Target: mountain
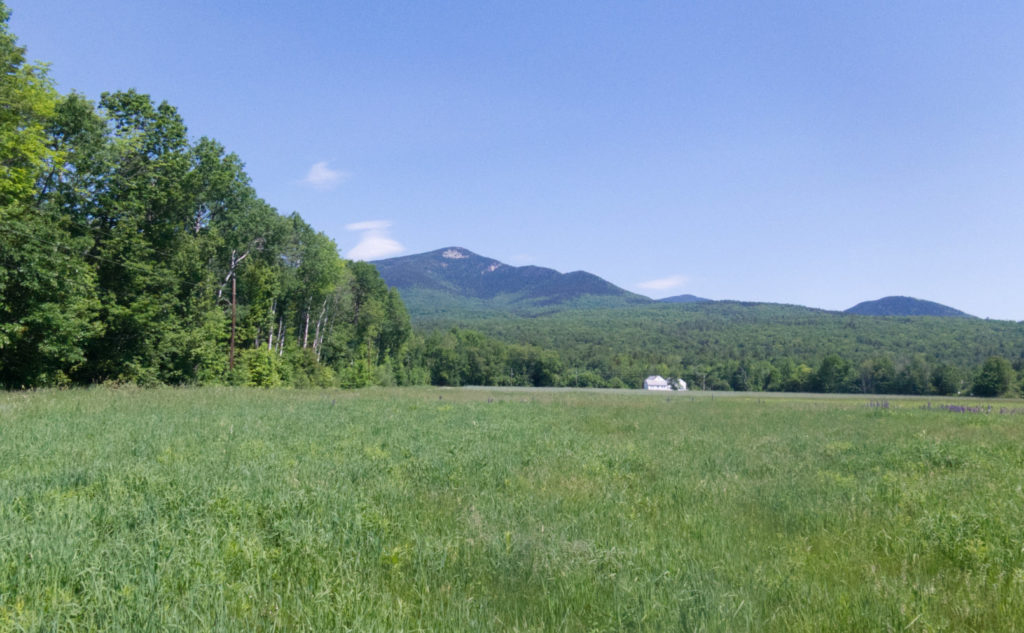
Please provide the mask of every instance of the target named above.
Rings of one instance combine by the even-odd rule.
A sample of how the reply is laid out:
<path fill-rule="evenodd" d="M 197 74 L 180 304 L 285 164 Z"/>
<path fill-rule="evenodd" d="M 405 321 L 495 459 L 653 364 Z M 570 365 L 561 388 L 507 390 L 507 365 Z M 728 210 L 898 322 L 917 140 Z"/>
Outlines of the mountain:
<path fill-rule="evenodd" d="M 412 314 L 434 314 L 456 312 L 485 313 L 544 313 L 572 307 L 615 307 L 654 302 L 649 298 L 629 292 L 593 274 L 583 271 L 561 273 L 552 269 L 535 266 L 511 266 L 460 247 L 448 247 L 425 253 L 380 260 L 373 262 L 388 285 L 397 288 Z"/>
<path fill-rule="evenodd" d="M 844 313 L 871 316 L 927 316 L 973 318 L 973 316 L 956 309 L 935 302 L 902 296 L 889 296 L 877 300 L 862 302 L 846 310 Z"/>
<path fill-rule="evenodd" d="M 704 298 L 689 294 L 682 294 L 684 295 L 679 295 L 667 297 L 655 300 L 660 303 L 682 303 L 686 304 L 691 303 L 700 303 L 713 301 L 710 299 Z"/>
<path fill-rule="evenodd" d="M 436 324 L 513 316 L 535 317 L 568 311 L 663 306 L 677 308 L 733 304 L 742 311 L 762 304 L 715 301 L 689 294 L 680 295 L 654 300 L 625 290 L 593 274 L 583 271 L 564 273 L 540 266 L 513 266 L 475 253 L 463 247 L 454 246 L 423 253 L 380 260 L 373 262 L 387 285 L 398 289 L 414 321 Z M 871 316 L 931 316 L 975 318 L 965 312 L 933 302 L 899 295 L 860 303 L 843 312 L 848 315 Z M 768 313 L 781 317 L 779 310 L 790 308 L 808 310 L 799 306 L 775 306 L 763 303 Z M 747 311 L 752 315 L 762 309 Z M 753 317 L 758 323 L 762 317 Z"/>

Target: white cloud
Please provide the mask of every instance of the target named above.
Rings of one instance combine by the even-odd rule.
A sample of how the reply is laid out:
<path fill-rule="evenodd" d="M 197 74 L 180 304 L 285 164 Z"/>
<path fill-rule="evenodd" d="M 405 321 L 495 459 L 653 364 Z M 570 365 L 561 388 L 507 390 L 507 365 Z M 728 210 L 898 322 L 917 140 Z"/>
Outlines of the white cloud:
<path fill-rule="evenodd" d="M 373 221 L 366 221 L 349 224 L 345 226 L 346 230 L 353 231 L 382 231 L 388 229 L 393 224 L 389 221 L 383 220 L 375 220 Z"/>
<path fill-rule="evenodd" d="M 662 290 L 666 290 L 684 285 L 689 279 L 682 275 L 673 275 L 673 276 L 646 281 L 638 283 L 637 287 L 644 290 L 651 290 L 655 291 Z"/>
<path fill-rule="evenodd" d="M 390 237 L 388 230 L 392 222 L 381 220 L 352 223 L 345 226 L 347 230 L 363 233 L 358 244 L 346 254 L 349 259 L 367 261 L 397 255 L 405 251 L 405 247 Z"/>
<path fill-rule="evenodd" d="M 314 163 L 302 182 L 315 188 L 325 190 L 333 188 L 350 177 L 349 173 L 343 171 L 331 169 L 326 161 Z"/>

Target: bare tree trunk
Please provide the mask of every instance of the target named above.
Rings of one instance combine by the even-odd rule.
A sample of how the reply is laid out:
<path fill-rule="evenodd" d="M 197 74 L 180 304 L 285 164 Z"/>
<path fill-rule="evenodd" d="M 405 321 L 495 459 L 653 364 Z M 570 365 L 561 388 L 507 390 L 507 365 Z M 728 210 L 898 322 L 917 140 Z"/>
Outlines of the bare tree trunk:
<path fill-rule="evenodd" d="M 317 355 L 317 361 L 320 362 L 322 355 L 322 348 L 325 337 L 328 336 L 333 323 L 333 315 L 325 316 L 322 329 L 318 327 L 319 339 L 316 343 Z"/>
<path fill-rule="evenodd" d="M 314 351 L 317 352 L 317 356 L 319 361 L 319 354 L 318 350 L 321 339 L 320 332 L 321 334 L 321 327 L 323 323 L 327 308 L 327 299 L 325 298 L 315 326 L 313 346 Z"/>
<path fill-rule="evenodd" d="M 308 345 L 309 324 L 310 318 L 310 308 L 307 303 L 307 307 L 305 311 L 305 322 L 303 340 L 302 348 L 306 349 Z"/>
<path fill-rule="evenodd" d="M 317 360 L 320 362 L 322 354 L 322 348 L 324 339 L 332 333 L 335 318 L 335 314 L 330 314 L 325 318 L 323 327 L 321 332 L 317 354 Z"/>
<path fill-rule="evenodd" d="M 268 352 L 272 351 L 273 347 L 274 331 L 274 317 L 276 310 L 276 298 L 272 301 L 272 305 L 270 309 L 269 319 L 270 321 L 270 326 L 268 334 Z"/>
<path fill-rule="evenodd" d="M 231 324 L 229 359 L 229 369 L 234 370 L 235 344 L 236 316 L 236 280 L 234 275 L 232 274 L 231 282 L 232 284 L 232 301 Z"/>

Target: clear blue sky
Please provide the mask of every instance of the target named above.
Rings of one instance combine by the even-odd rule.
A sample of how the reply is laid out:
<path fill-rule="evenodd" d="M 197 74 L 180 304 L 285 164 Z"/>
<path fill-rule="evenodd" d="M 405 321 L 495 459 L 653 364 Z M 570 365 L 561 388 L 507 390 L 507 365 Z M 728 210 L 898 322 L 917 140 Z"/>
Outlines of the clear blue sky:
<path fill-rule="evenodd" d="M 590 271 L 630 290 L 656 297 L 686 293 L 712 298 L 793 303 L 835 310 L 894 293 L 937 301 L 985 318 L 1024 319 L 1024 2 L 579 2 L 559 1 L 367 2 L 251 0 L 6 0 L 13 13 L 11 27 L 32 58 L 49 62 L 60 89 L 97 98 L 102 91 L 135 88 L 178 107 L 194 137 L 211 136 L 241 156 L 259 194 L 285 214 L 294 210 L 337 241 L 343 255 L 370 259 L 458 245 L 508 263 Z"/>

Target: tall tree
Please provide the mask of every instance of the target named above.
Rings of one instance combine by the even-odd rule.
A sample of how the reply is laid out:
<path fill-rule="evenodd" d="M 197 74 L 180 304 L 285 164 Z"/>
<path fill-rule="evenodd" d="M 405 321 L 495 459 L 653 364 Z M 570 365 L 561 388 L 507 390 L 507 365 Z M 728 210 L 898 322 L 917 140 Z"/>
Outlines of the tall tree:
<path fill-rule="evenodd" d="M 192 285 L 180 277 L 178 270 L 189 265 L 183 228 L 187 222 L 182 187 L 188 166 L 186 129 L 175 109 L 164 102 L 155 106 L 148 96 L 129 91 L 103 94 L 99 103 L 107 123 L 109 165 L 105 176 L 96 193 L 96 205 L 86 219 L 95 244 L 91 252 L 102 293 L 105 332 L 92 343 L 86 379 L 155 382 L 170 378 L 181 352 L 182 317 Z"/>

